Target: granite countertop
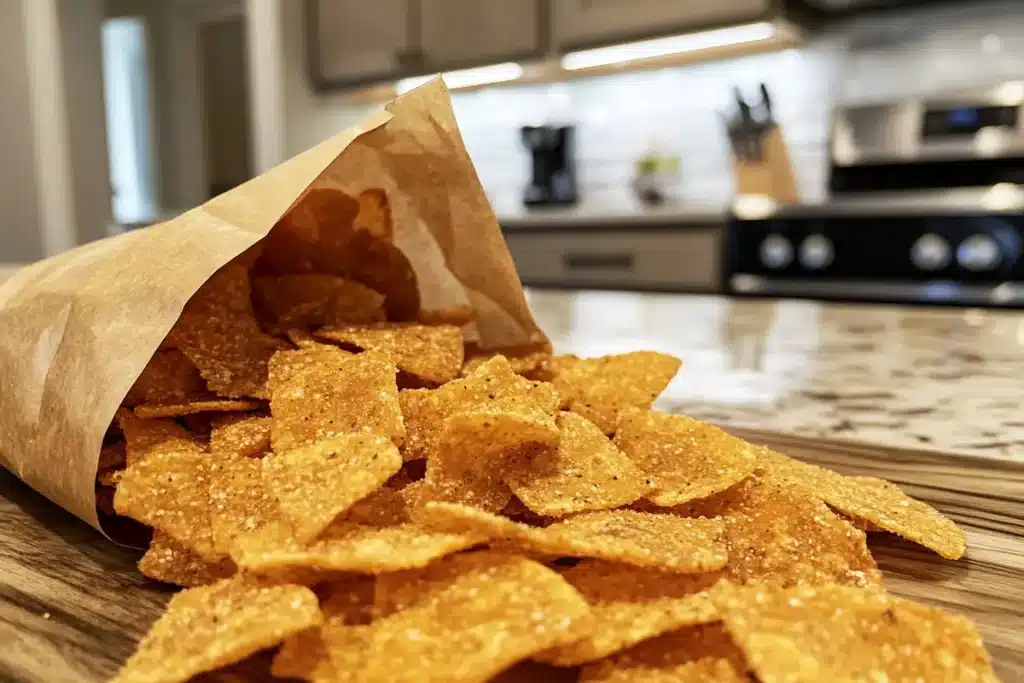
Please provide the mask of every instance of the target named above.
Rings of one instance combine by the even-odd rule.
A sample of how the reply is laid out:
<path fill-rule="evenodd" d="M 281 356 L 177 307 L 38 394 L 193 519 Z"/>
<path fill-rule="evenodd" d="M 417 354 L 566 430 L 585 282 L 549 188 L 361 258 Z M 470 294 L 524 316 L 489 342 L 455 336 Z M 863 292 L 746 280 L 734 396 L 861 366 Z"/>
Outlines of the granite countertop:
<path fill-rule="evenodd" d="M 685 366 L 662 397 L 660 407 L 725 425 L 783 432 L 805 436 L 855 440 L 1024 461 L 1024 314 L 1008 311 L 839 305 L 797 301 L 737 300 L 724 297 L 600 292 L 530 291 L 529 300 L 539 323 L 560 352 L 594 355 L 652 348 L 682 357 Z"/>

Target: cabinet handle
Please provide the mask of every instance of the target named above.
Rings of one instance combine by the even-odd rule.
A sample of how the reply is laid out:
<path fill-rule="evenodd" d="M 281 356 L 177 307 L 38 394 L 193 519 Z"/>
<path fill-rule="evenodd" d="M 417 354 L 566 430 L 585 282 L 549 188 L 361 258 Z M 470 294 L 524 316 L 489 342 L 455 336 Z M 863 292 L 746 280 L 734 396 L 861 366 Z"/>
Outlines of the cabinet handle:
<path fill-rule="evenodd" d="M 612 269 L 632 271 L 635 265 L 634 253 L 630 252 L 604 253 L 571 252 L 563 254 L 562 259 L 563 265 L 567 270 Z"/>

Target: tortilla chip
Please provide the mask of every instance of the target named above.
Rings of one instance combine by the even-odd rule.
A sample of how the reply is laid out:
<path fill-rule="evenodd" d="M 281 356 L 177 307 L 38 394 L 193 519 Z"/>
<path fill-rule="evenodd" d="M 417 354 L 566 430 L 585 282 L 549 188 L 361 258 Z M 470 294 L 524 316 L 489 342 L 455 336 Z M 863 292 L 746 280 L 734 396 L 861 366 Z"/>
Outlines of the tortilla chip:
<path fill-rule="evenodd" d="M 126 464 L 127 460 L 126 442 L 121 441 L 110 444 L 106 444 L 102 446 L 97 466 L 99 472 L 123 468 Z"/>
<path fill-rule="evenodd" d="M 406 429 L 406 439 L 402 449 L 405 460 L 423 459 L 436 452 L 442 431 L 440 427 L 454 414 L 462 412 L 485 412 L 517 415 L 548 426 L 552 435 L 551 442 L 557 441 L 558 433 L 554 418 L 557 411 L 558 398 L 551 384 L 529 381 L 515 374 L 504 357 L 494 357 L 466 378 L 452 381 L 435 390 L 414 389 L 401 391 L 399 398 Z"/>
<path fill-rule="evenodd" d="M 296 569 L 310 569 L 315 571 L 377 573 L 422 567 L 439 558 L 479 544 L 483 539 L 467 534 L 454 534 L 429 531 L 419 524 L 411 523 L 380 527 L 338 520 L 327 528 L 317 540 L 305 546 L 295 543 L 268 544 L 257 539 L 240 541 L 235 558 L 240 567 L 255 574 L 274 576 L 285 575 Z"/>
<path fill-rule="evenodd" d="M 674 508 L 674 512 L 694 517 L 720 518 L 724 521 L 729 552 L 727 575 L 733 581 L 741 584 L 759 582 L 782 586 L 834 583 L 859 586 L 876 586 L 881 584 L 881 576 L 867 547 L 865 534 L 837 517 L 817 498 L 805 489 L 780 478 L 767 475 L 753 475 L 734 487 L 712 497 Z"/>
<path fill-rule="evenodd" d="M 673 356 L 652 351 L 638 351 L 629 353 L 584 359 L 571 356 L 555 357 L 552 361 L 554 376 L 552 381 L 561 399 L 561 407 L 583 415 L 599 426 L 607 434 L 614 433 L 619 412 L 629 408 L 647 409 L 665 388 L 679 369 L 681 362 Z"/>
<path fill-rule="evenodd" d="M 329 345 L 278 352 L 271 361 L 270 374 L 273 449 L 279 452 L 308 445 L 338 434 L 369 433 L 382 434 L 400 443 L 405 432 L 399 407 L 395 366 L 383 357 L 372 353 L 353 355 Z"/>
<path fill-rule="evenodd" d="M 646 497 L 658 506 L 671 506 L 710 496 L 734 485 L 751 474 L 757 466 L 755 447 L 730 435 L 718 428 L 685 416 L 630 409 L 620 413 L 614 441 L 648 476 L 655 490 Z"/>
<path fill-rule="evenodd" d="M 227 459 L 218 464 L 216 475 L 211 478 L 209 492 L 209 514 L 215 548 L 222 555 L 229 555 L 238 563 L 241 546 L 282 547 L 292 542 L 294 532 L 290 523 L 285 517 L 275 496 L 266 488 L 263 477 L 263 461 L 249 458 Z"/>
<path fill-rule="evenodd" d="M 377 239 L 388 241 L 393 241 L 393 229 L 391 212 L 386 192 L 379 188 L 371 188 L 362 191 L 356 197 L 359 209 L 355 219 L 355 229 L 366 233 Z"/>
<path fill-rule="evenodd" d="M 765 680 L 781 680 L 799 672 L 801 681 L 870 680 L 930 681 L 953 680 L 996 681 L 974 625 L 964 618 L 886 595 L 878 590 L 828 585 L 796 587 L 784 590 L 750 589 L 721 593 L 718 600 L 726 626 L 759 677 Z"/>
<path fill-rule="evenodd" d="M 318 339 L 339 342 L 369 351 L 380 351 L 392 357 L 400 370 L 406 372 L 423 381 L 440 385 L 459 376 L 463 358 L 463 344 L 460 330 L 456 327 L 448 325 L 429 326 L 412 323 L 402 324 L 393 324 L 334 327 L 325 327 L 315 332 L 314 337 Z"/>
<path fill-rule="evenodd" d="M 721 572 L 685 575 L 641 569 L 627 565 L 585 559 L 575 566 L 561 572 L 562 576 L 588 600 L 595 622 L 595 628 L 590 635 L 580 640 L 540 654 L 539 659 L 560 666 L 572 666 L 597 660 L 653 637 L 687 626 L 718 621 L 719 613 L 710 596 L 712 587 L 721 579 Z"/>
<path fill-rule="evenodd" d="M 137 416 L 144 419 L 150 419 L 171 418 L 210 412 L 240 412 L 260 410 L 265 404 L 259 401 L 244 399 L 213 399 L 187 403 L 155 405 L 151 404 L 137 405 L 134 410 Z"/>
<path fill-rule="evenodd" d="M 213 455 L 228 457 L 263 457 L 271 452 L 271 418 L 261 416 L 233 415 L 223 417 L 213 423 L 210 438 L 210 450 Z"/>
<path fill-rule="evenodd" d="M 176 326 L 174 338 L 182 353 L 196 365 L 211 390 L 224 397 L 235 398 L 248 397 L 267 398 L 267 363 L 281 343 L 261 331 L 254 314 L 250 298 L 249 276 L 244 266 L 230 262 L 214 274 L 187 303 Z"/>
<path fill-rule="evenodd" d="M 307 329 L 320 326 L 378 322 L 385 319 L 383 295 L 359 283 L 334 275 L 310 273 L 294 275 L 256 277 L 252 281 L 254 309 L 269 333 L 282 334 L 291 329 Z"/>
<path fill-rule="evenodd" d="M 420 600 L 367 626 L 321 628 L 322 641 L 335 671 L 359 671 L 361 680 L 400 683 L 482 683 L 530 655 L 569 641 L 589 627 L 589 609 L 578 593 L 555 573 L 537 563 L 522 558 L 480 551 L 447 558 L 419 572 L 402 572 L 400 585 L 419 587 Z M 296 675 L 297 669 L 274 668 L 275 672 Z"/>
<path fill-rule="evenodd" d="M 721 624 L 691 626 L 642 643 L 608 660 L 584 667 L 579 683 L 751 683 L 754 679 L 748 675 L 746 663 L 741 652 Z"/>
<path fill-rule="evenodd" d="M 507 539 L 514 547 L 555 556 L 590 557 L 672 572 L 706 572 L 721 569 L 726 563 L 725 543 L 722 539 L 723 524 L 720 520 L 700 519 L 684 519 L 670 515 L 658 515 L 625 510 L 604 511 L 583 513 L 545 528 L 533 528 L 469 506 L 431 502 L 413 512 L 414 518 L 429 527 L 449 532 L 470 534 L 489 539 Z"/>
<path fill-rule="evenodd" d="M 114 506 L 118 514 L 130 517 L 167 534 L 183 545 L 205 558 L 216 559 L 219 555 L 214 546 L 211 530 L 209 503 L 210 455 L 199 450 L 190 450 L 150 452 L 142 459 L 129 465 L 122 476 L 114 498 Z"/>
<path fill-rule="evenodd" d="M 531 380 L 546 381 L 551 381 L 553 377 L 551 365 L 552 355 L 550 342 L 539 343 L 493 349 L 483 350 L 472 344 L 467 344 L 465 361 L 462 372 L 464 376 L 471 374 L 481 365 L 498 355 L 504 356 L 508 361 L 513 371 Z"/>
<path fill-rule="evenodd" d="M 210 584 L 233 575 L 237 570 L 236 564 L 227 557 L 210 561 L 201 557 L 163 532 L 155 531 L 148 549 L 137 565 L 141 573 L 156 580 L 185 587 L 192 587 Z"/>
<path fill-rule="evenodd" d="M 121 403 L 128 408 L 143 404 L 160 404 L 185 403 L 210 397 L 211 394 L 197 367 L 180 351 L 157 351 L 150 360 Z"/>
<path fill-rule="evenodd" d="M 320 624 L 322 619 L 315 594 L 307 588 L 296 586 L 265 586 L 244 577 L 234 577 L 211 585 L 185 590 L 173 597 L 164 613 L 141 642 L 137 650 L 113 679 L 114 683 L 178 683 L 198 674 L 237 662 L 256 652 L 276 645 L 293 634 Z"/>
<path fill-rule="evenodd" d="M 435 455 L 427 460 L 426 477 L 420 496 L 422 501 L 430 500 L 471 505 L 490 512 L 497 512 L 504 508 L 512 498 L 511 490 L 504 480 L 503 473 L 509 460 L 525 461 L 530 459 L 526 451 L 551 451 L 547 447 L 558 439 L 558 431 L 552 430 L 549 420 L 511 413 L 466 412 L 453 415 L 445 422 Z"/>
<path fill-rule="evenodd" d="M 163 452 L 193 451 L 202 452 L 203 448 L 186 429 L 170 420 L 155 420 L 139 418 L 132 411 L 125 409 L 118 409 L 116 418 L 124 434 L 126 464 L 131 465 L 140 461 L 151 454 Z"/>
<path fill-rule="evenodd" d="M 269 456 L 262 461 L 264 487 L 277 498 L 281 511 L 291 521 L 296 540 L 302 543 L 313 540 L 341 514 L 357 502 L 382 487 L 387 480 L 401 468 L 403 458 L 389 438 L 377 435 L 335 435 L 311 445 Z"/>
<path fill-rule="evenodd" d="M 598 427 L 585 418 L 574 413 L 563 413 L 556 418 L 560 433 L 559 445 L 547 451 L 520 450 L 504 469 L 504 478 L 518 498 L 532 511 L 540 515 L 562 516 L 581 511 L 610 509 L 631 503 L 644 496 L 651 489 L 644 474 L 629 457 L 613 445 Z"/>

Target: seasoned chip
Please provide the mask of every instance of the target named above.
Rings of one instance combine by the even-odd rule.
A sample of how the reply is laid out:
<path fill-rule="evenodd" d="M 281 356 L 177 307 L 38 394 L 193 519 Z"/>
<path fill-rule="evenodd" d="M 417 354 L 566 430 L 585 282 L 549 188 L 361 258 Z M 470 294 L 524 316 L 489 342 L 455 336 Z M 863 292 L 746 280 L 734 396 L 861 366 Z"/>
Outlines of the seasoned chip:
<path fill-rule="evenodd" d="M 458 305 L 436 309 L 432 309 L 428 310 L 424 309 L 420 311 L 417 318 L 418 322 L 428 325 L 453 325 L 459 327 L 464 326 L 472 322 L 475 318 L 475 311 L 472 306 L 466 305 Z"/>
<path fill-rule="evenodd" d="M 643 513 L 630 510 L 612 510 L 583 513 L 543 529 L 547 550 L 565 555 L 606 559 L 645 567 L 677 572 L 707 572 L 723 568 L 726 563 L 726 548 L 723 536 L 723 525 L 720 520 L 702 519 L 684 519 L 669 515 Z"/>
<path fill-rule="evenodd" d="M 126 443 L 120 441 L 108 444 L 102 446 L 97 466 L 97 470 L 101 472 L 104 471 L 123 468 L 126 464 Z"/>
<path fill-rule="evenodd" d="M 399 369 L 423 381 L 438 384 L 442 384 L 459 376 L 463 358 L 463 343 L 459 328 L 449 325 L 438 325 L 434 326 L 406 323 L 407 324 L 357 325 L 322 328 L 314 333 L 315 338 L 343 343 L 364 350 L 380 351 L 392 357 Z"/>
<path fill-rule="evenodd" d="M 603 511 L 583 513 L 545 528 L 533 528 L 469 506 L 444 503 L 428 503 L 422 508 L 414 511 L 414 517 L 429 527 L 456 533 L 468 533 L 491 539 L 508 539 L 518 547 L 555 556 L 591 557 L 672 572 L 706 572 L 720 569 L 726 565 L 726 552 L 722 534 L 722 521 L 709 519 L 685 519 L 671 515 L 659 515 L 626 510 Z"/>
<path fill-rule="evenodd" d="M 753 446 L 724 432 L 718 428 L 682 415 L 671 415 L 653 411 L 627 410 L 620 413 L 614 443 L 627 454 L 648 476 L 655 489 L 647 498 L 658 506 L 671 506 L 710 496 L 734 485 L 752 473 L 757 465 Z"/>
<path fill-rule="evenodd" d="M 264 404 L 259 401 L 244 399 L 212 399 L 183 403 L 155 405 L 151 404 L 137 405 L 134 410 L 138 417 L 145 419 L 171 418 L 210 412 L 240 412 L 258 410 L 262 408 Z"/>
<path fill-rule="evenodd" d="M 552 354 L 550 342 L 486 350 L 481 349 L 474 345 L 467 345 L 466 352 L 466 359 L 462 371 L 462 375 L 469 375 L 481 365 L 497 355 L 502 355 L 507 359 L 513 371 L 531 380 L 550 381 L 553 376 L 551 365 Z"/>
<path fill-rule="evenodd" d="M 277 352 L 272 360 L 270 377 L 273 449 L 278 452 L 311 444 L 337 434 L 372 433 L 385 435 L 400 443 L 405 432 L 399 407 L 395 366 L 382 356 L 372 353 L 354 355 L 329 346 Z"/>
<path fill-rule="evenodd" d="M 410 520 L 406 500 L 403 496 L 401 491 L 385 486 L 354 504 L 342 515 L 342 519 L 347 522 L 375 526 L 393 526 L 401 524 Z"/>
<path fill-rule="evenodd" d="M 358 679 L 330 679 L 335 680 L 386 681 L 393 683 L 481 683 L 534 653 L 570 641 L 589 628 L 589 610 L 583 598 L 555 572 L 524 558 L 481 551 L 447 558 L 419 572 L 403 572 L 399 586 L 420 585 L 419 600 L 367 626 L 321 628 L 321 639 L 334 672 L 358 672 Z M 289 675 L 304 675 L 299 667 L 278 667 L 275 661 L 274 673 Z"/>
<path fill-rule="evenodd" d="M 153 579 L 185 587 L 191 587 L 210 584 L 233 575 L 237 569 L 233 561 L 226 557 L 214 560 L 206 560 L 163 532 L 155 531 L 148 549 L 137 565 L 141 573 Z"/>
<path fill-rule="evenodd" d="M 715 496 L 675 508 L 675 512 L 692 516 L 719 517 L 724 521 L 729 552 L 727 575 L 737 583 L 763 582 L 782 586 L 836 583 L 861 586 L 880 585 L 881 576 L 867 547 L 865 534 L 837 517 L 817 498 L 805 489 L 786 480 L 768 475 L 755 475 Z"/>
<path fill-rule="evenodd" d="M 189 683 L 298 683 L 295 681 L 287 681 L 271 676 L 271 666 L 273 659 L 273 651 L 261 651 L 229 666 L 205 673 L 190 679 Z"/>
<path fill-rule="evenodd" d="M 851 519 L 855 525 L 868 531 L 886 530 L 930 549 L 948 559 L 960 559 L 966 550 L 966 534 L 951 520 L 930 506 L 907 495 L 894 484 L 878 478 L 858 476 L 845 476 L 833 471 L 793 459 L 763 448 L 758 450 L 759 465 L 772 473 L 806 487 L 830 506 Z"/>
<path fill-rule="evenodd" d="M 175 329 L 174 338 L 179 348 L 198 368 L 210 389 L 225 397 L 248 397 L 267 398 L 267 362 L 281 343 L 261 332 L 252 308 L 248 273 L 242 264 L 230 263 L 215 273 L 187 303 Z"/>
<path fill-rule="evenodd" d="M 747 665 L 740 651 L 720 623 L 685 628 L 642 643 L 608 660 L 584 667 L 579 683 L 748 683 L 754 680 L 747 674 Z"/>
<path fill-rule="evenodd" d="M 119 409 L 116 418 L 125 436 L 125 456 L 127 465 L 131 465 L 140 461 L 152 453 L 187 451 L 201 452 L 202 448 L 187 430 L 170 420 L 157 420 L 138 418 L 131 410 Z"/>
<path fill-rule="evenodd" d="M 296 569 L 373 573 L 388 572 L 425 566 L 433 560 L 479 544 L 484 539 L 470 534 L 447 533 L 431 531 L 416 523 L 406 523 L 393 526 L 380 526 L 360 524 L 339 520 L 327 528 L 316 541 L 304 546 L 297 543 L 278 543 L 269 545 L 259 539 L 244 539 L 238 542 L 235 559 L 241 567 L 252 573 L 272 576 L 285 575 Z"/>
<path fill-rule="evenodd" d="M 517 451 L 504 469 L 504 478 L 518 498 L 531 510 L 539 515 L 558 516 L 589 510 L 610 509 L 631 503 L 645 495 L 650 490 L 643 473 L 630 458 L 613 445 L 597 426 L 576 413 L 563 413 L 556 419 L 561 434 L 558 446 L 544 451 L 530 449 Z"/>
<path fill-rule="evenodd" d="M 309 273 L 325 273 L 341 275 L 350 257 L 350 245 L 355 236 L 354 221 L 359 209 L 357 200 L 338 190 L 331 188 L 315 188 L 304 194 L 270 232 L 262 243 L 264 248 L 254 268 L 257 273 L 277 275 Z"/>
<path fill-rule="evenodd" d="M 320 345 L 308 331 L 301 329 L 289 329 L 286 333 L 286 335 L 291 342 L 298 348 L 314 347 Z"/>
<path fill-rule="evenodd" d="M 562 576 L 586 598 L 594 615 L 595 627 L 592 633 L 583 639 L 538 655 L 539 659 L 561 666 L 572 666 L 600 659 L 644 640 L 687 626 L 718 621 L 718 611 L 710 597 L 712 588 L 721 579 L 721 572 L 698 574 L 678 574 L 642 569 L 627 565 L 585 559 L 575 566 L 562 571 Z"/>
<path fill-rule="evenodd" d="M 490 512 L 498 512 L 508 504 L 513 493 L 502 477 L 507 461 L 514 460 L 521 461 L 532 460 L 527 451 L 551 452 L 550 445 L 558 439 L 558 432 L 549 424 L 549 420 L 511 413 L 467 412 L 456 414 L 448 418 L 441 433 L 437 451 L 427 462 L 426 478 L 420 495 L 421 499 L 472 505 Z"/>
<path fill-rule="evenodd" d="M 188 589 L 171 598 L 166 611 L 154 625 L 114 679 L 114 683 L 179 683 L 201 673 L 234 663 L 256 652 L 276 645 L 294 633 L 320 625 L 322 619 L 315 594 L 307 588 L 296 586 L 266 586 L 243 577 L 233 577 L 208 586 Z"/>
<path fill-rule="evenodd" d="M 244 543 L 247 547 L 274 548 L 283 547 L 292 542 L 294 532 L 291 525 L 284 515 L 277 500 L 264 484 L 262 460 L 237 457 L 220 462 L 209 486 L 209 514 L 215 547 L 219 553 L 229 555 L 239 564 L 238 555 L 241 551 L 240 546 Z"/>
<path fill-rule="evenodd" d="M 789 680 L 798 671 L 801 681 L 816 682 L 843 680 L 942 681 L 947 680 L 996 681 L 976 629 L 967 619 L 889 596 L 877 590 L 832 585 L 796 587 L 784 590 L 744 589 L 719 594 L 724 623 L 759 677 L 764 680 Z"/>
<path fill-rule="evenodd" d="M 129 407 L 145 404 L 185 403 L 210 397 L 210 393 L 205 382 L 194 364 L 178 350 L 156 352 L 129 391 L 122 404 Z"/>
<path fill-rule="evenodd" d="M 338 576 L 316 588 L 325 619 L 343 619 L 346 624 L 364 624 L 372 622 L 376 578 L 367 575 L 349 574 Z"/>
<path fill-rule="evenodd" d="M 313 540 L 339 515 L 358 501 L 382 487 L 387 480 L 401 468 L 403 458 L 389 438 L 377 435 L 336 435 L 310 445 L 269 456 L 262 461 L 264 485 L 277 499 L 285 516 L 290 519 L 297 540 L 301 543 Z"/>
<path fill-rule="evenodd" d="M 118 514 L 125 515 L 165 533 L 205 558 L 215 558 L 219 556 L 214 548 L 209 511 L 210 455 L 198 450 L 150 452 L 142 459 L 129 465 L 119 482 L 113 503 Z"/>
<path fill-rule="evenodd" d="M 296 275 L 254 277 L 252 282 L 254 309 L 269 332 L 280 334 L 294 328 L 303 329 L 325 325 L 341 325 L 351 323 L 370 323 L 384 320 L 384 296 L 360 283 L 333 275 L 309 273 Z"/>
<path fill-rule="evenodd" d="M 681 364 L 679 360 L 669 355 L 651 351 L 638 351 L 624 354 L 584 359 L 571 356 L 555 357 L 552 361 L 554 375 L 553 382 L 562 402 L 562 407 L 582 415 L 596 424 L 607 434 L 614 433 L 618 413 L 628 408 L 648 408 L 675 375 Z"/>
<path fill-rule="evenodd" d="M 355 229 L 367 233 L 373 237 L 390 242 L 393 238 L 393 228 L 390 208 L 386 192 L 379 188 L 371 188 L 362 191 L 356 197 L 359 209 L 355 219 Z"/>
<path fill-rule="evenodd" d="M 107 486 L 117 486 L 124 474 L 124 469 L 107 469 L 109 470 L 98 471 L 96 479 L 97 483 Z"/>
<path fill-rule="evenodd" d="M 269 453 L 271 448 L 271 419 L 267 417 L 244 415 L 232 415 L 213 422 L 210 438 L 210 449 L 213 454 L 219 456 L 244 457 L 261 457 Z"/>
<path fill-rule="evenodd" d="M 406 460 L 424 459 L 436 451 L 441 435 L 440 427 L 454 414 L 462 412 L 485 412 L 517 415 L 534 421 L 539 425 L 546 425 L 552 436 L 549 441 L 556 442 L 558 433 L 554 418 L 557 411 L 558 398 L 551 384 L 529 381 L 515 374 L 505 358 L 498 356 L 482 365 L 466 378 L 452 381 L 435 390 L 404 390 L 399 397 L 407 431 L 403 454 Z"/>

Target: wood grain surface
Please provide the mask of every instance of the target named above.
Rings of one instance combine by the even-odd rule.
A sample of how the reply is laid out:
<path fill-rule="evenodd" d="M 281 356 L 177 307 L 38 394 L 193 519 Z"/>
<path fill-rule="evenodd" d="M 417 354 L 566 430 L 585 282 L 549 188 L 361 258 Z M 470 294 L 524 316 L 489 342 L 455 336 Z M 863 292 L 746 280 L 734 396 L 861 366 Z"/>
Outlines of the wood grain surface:
<path fill-rule="evenodd" d="M 7 683 L 92 683 L 109 679 L 171 596 L 171 590 L 139 575 L 134 564 L 140 554 L 116 546 L 0 469 L 0 681 Z M 976 619 L 1003 683 L 1024 683 L 1024 465 L 975 457 L 946 456 L 928 452 L 835 443 L 758 431 L 733 430 L 741 436 L 800 458 L 849 473 L 868 474 L 892 479 L 913 495 L 935 504 L 968 530 L 968 556 L 953 563 L 884 534 L 872 535 L 871 544 L 892 592 L 954 610 Z"/>

